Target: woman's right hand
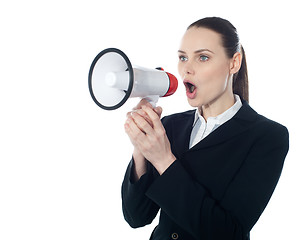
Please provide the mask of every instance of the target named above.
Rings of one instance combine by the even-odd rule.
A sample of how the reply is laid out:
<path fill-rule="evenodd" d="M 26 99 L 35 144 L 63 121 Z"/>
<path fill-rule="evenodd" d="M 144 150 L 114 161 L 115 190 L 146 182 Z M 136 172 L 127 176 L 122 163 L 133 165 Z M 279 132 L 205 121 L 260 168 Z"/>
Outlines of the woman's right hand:
<path fill-rule="evenodd" d="M 142 99 L 137 105 L 137 106 L 132 109 L 132 111 L 127 113 L 127 119 L 125 124 L 128 124 L 129 121 L 133 121 L 131 115 L 135 112 L 141 116 L 152 126 L 153 126 L 153 124 L 151 120 L 145 112 L 141 110 L 142 106 L 146 106 L 154 110 L 160 118 L 162 113 L 162 108 L 160 107 L 153 108 L 151 104 L 145 99 Z M 134 160 L 134 173 L 135 181 L 139 180 L 142 175 L 146 173 L 146 161 L 143 155 L 138 149 L 132 141 L 131 141 L 134 146 L 133 158 Z"/>
<path fill-rule="evenodd" d="M 133 121 L 132 116 L 132 114 L 136 113 L 137 114 L 141 116 L 153 127 L 153 124 L 151 120 L 147 114 L 146 115 L 145 111 L 141 110 L 143 106 L 146 106 L 154 110 L 154 111 L 159 117 L 160 119 L 162 112 L 162 108 L 160 107 L 153 108 L 151 104 L 145 99 L 142 99 L 137 105 L 137 106 L 132 109 L 132 111 L 127 113 L 127 119 L 125 124 L 127 124 L 132 121 Z M 134 143 L 132 142 L 135 148 L 134 154 L 135 153 L 137 154 L 135 155 L 140 155 L 140 153 L 137 149 Z M 140 127 L 139 128 L 142 130 Z"/>
<path fill-rule="evenodd" d="M 132 111 L 127 113 L 127 117 L 130 117 L 133 112 L 136 112 L 143 117 L 144 117 L 147 122 L 152 126 L 152 122 L 148 116 L 148 115 L 141 111 L 137 111 L 141 109 L 144 105 L 151 108 L 157 113 L 160 118 L 162 113 L 162 109 L 161 107 L 157 107 L 153 108 L 151 104 L 145 99 L 143 98 L 137 105 L 137 106 L 132 109 Z"/>

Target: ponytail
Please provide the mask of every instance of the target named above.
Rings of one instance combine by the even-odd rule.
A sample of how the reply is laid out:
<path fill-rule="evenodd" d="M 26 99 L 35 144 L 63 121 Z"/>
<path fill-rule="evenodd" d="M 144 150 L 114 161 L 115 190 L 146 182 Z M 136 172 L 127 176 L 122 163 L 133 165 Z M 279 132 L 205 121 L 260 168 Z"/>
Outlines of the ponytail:
<path fill-rule="evenodd" d="M 241 47 L 242 61 L 240 69 L 233 77 L 233 92 L 238 95 L 243 99 L 248 102 L 249 102 L 249 93 L 248 76 L 246 59 L 245 52 L 242 46 Z"/>

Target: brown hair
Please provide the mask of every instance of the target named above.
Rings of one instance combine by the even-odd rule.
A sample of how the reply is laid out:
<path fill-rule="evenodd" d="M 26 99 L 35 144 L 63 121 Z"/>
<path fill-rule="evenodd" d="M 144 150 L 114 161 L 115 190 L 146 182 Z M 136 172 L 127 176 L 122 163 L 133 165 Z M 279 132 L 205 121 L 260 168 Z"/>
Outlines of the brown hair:
<path fill-rule="evenodd" d="M 236 52 L 241 52 L 242 56 L 242 61 L 240 69 L 237 73 L 234 74 L 233 79 L 233 92 L 238 95 L 243 99 L 249 102 L 249 97 L 248 76 L 246 58 L 244 50 L 240 43 L 238 34 L 236 28 L 228 21 L 224 19 L 217 17 L 208 17 L 199 20 L 191 24 L 187 29 L 194 27 L 203 27 L 212 30 L 221 35 L 222 40 L 222 44 L 228 57 L 231 59 Z"/>

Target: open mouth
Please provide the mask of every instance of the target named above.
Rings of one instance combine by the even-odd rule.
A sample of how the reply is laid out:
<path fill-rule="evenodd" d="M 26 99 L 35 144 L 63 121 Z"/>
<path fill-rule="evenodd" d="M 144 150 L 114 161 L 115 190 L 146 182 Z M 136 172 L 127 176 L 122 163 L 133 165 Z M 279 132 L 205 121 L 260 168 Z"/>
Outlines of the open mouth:
<path fill-rule="evenodd" d="M 189 93 L 193 93 L 195 91 L 196 87 L 196 86 L 189 82 L 184 82 L 185 88 L 186 86 L 186 91 L 191 92 Z"/>

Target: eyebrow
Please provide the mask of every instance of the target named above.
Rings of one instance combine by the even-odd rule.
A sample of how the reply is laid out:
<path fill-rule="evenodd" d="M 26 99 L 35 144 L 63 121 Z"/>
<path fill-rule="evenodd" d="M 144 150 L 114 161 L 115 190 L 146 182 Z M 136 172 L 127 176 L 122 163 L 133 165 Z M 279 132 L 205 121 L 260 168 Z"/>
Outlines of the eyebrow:
<path fill-rule="evenodd" d="M 210 52 L 214 54 L 214 52 L 208 49 L 201 49 L 194 51 L 195 55 L 196 53 L 200 53 L 206 51 Z M 185 54 L 186 54 L 186 52 L 181 50 L 178 50 L 178 52 Z"/>

